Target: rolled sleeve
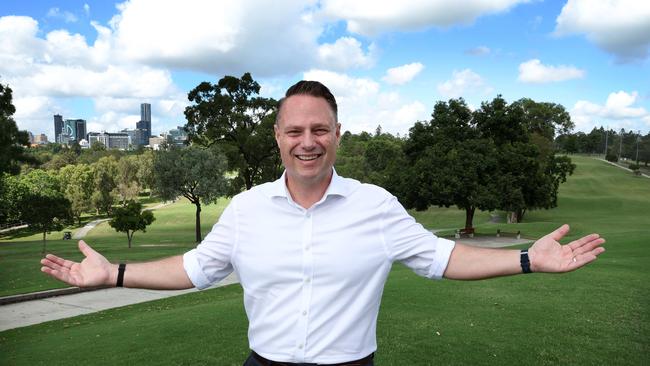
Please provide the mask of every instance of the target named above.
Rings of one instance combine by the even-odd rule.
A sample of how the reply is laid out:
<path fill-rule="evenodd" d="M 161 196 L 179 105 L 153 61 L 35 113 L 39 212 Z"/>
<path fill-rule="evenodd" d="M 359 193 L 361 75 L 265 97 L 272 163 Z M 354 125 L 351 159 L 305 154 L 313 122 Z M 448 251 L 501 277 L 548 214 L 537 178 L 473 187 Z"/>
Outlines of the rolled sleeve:
<path fill-rule="evenodd" d="M 392 197 L 387 203 L 382 224 L 383 237 L 392 260 L 401 262 L 420 276 L 432 279 L 441 279 L 447 266 L 452 251 L 455 245 L 454 241 L 439 238 L 416 222 L 414 218 L 410 216 L 396 198 Z"/>
<path fill-rule="evenodd" d="M 194 249 L 187 252 L 183 255 L 183 266 L 189 278 L 196 288 L 201 289 L 207 288 L 213 284 L 222 280 L 234 270 L 231 262 L 232 252 L 236 238 L 236 220 L 234 204 L 232 203 L 226 207 L 219 220 L 213 227 L 211 231 L 199 245 Z"/>

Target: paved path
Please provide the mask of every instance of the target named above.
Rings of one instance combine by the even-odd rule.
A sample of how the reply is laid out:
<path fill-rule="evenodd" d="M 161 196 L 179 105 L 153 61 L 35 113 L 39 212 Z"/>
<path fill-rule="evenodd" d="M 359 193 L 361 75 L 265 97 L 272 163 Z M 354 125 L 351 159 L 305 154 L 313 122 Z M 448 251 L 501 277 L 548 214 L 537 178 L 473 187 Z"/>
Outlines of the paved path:
<path fill-rule="evenodd" d="M 596 160 L 599 160 L 607 163 L 612 165 L 630 172 L 632 172 L 632 170 L 630 169 L 613 162 L 611 162 L 601 158 L 596 158 Z M 648 178 L 650 178 L 650 176 L 645 174 L 639 174 L 642 176 Z"/>
<path fill-rule="evenodd" d="M 113 308 L 185 294 L 198 291 L 194 289 L 175 291 L 132 289 L 127 288 L 110 288 L 99 290 L 28 301 L 0 306 L 0 331 L 27 326 L 49 321 L 67 318 Z M 237 276 L 233 273 L 214 287 L 223 286 L 239 282 Z"/>

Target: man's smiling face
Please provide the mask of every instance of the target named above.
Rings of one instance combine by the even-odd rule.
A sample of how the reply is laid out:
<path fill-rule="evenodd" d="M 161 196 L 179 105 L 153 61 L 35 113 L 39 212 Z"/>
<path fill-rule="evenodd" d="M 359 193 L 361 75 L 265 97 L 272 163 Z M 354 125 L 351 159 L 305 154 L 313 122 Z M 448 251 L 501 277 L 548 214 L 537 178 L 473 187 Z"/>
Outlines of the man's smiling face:
<path fill-rule="evenodd" d="M 275 135 L 286 171 L 289 186 L 298 185 L 305 187 L 322 184 L 328 184 L 336 157 L 336 151 L 340 137 L 340 126 L 335 120 L 333 112 L 325 99 L 306 95 L 294 95 L 287 98 L 283 103 L 278 123 L 275 127 Z"/>

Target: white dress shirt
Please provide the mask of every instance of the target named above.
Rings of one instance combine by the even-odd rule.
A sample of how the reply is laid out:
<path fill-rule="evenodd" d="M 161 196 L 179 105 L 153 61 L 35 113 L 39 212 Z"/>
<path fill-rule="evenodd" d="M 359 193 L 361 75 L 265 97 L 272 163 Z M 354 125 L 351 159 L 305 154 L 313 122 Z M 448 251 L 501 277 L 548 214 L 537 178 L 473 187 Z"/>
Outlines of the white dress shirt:
<path fill-rule="evenodd" d="M 284 362 L 337 363 L 363 358 L 376 350 L 376 323 L 384 284 L 394 261 L 400 261 L 423 277 L 439 279 L 443 275 L 455 242 L 434 236 L 414 220 L 391 194 L 379 187 L 340 177 L 334 172 L 330 185 L 322 199 L 310 208 L 305 209 L 294 202 L 287 190 L 284 175 L 279 180 L 255 187 L 234 197 L 212 230 L 198 246 L 184 255 L 184 268 L 195 286 L 202 290 L 236 270 L 244 291 L 244 303 L 249 322 L 248 333 L 250 348 L 267 359 Z"/>

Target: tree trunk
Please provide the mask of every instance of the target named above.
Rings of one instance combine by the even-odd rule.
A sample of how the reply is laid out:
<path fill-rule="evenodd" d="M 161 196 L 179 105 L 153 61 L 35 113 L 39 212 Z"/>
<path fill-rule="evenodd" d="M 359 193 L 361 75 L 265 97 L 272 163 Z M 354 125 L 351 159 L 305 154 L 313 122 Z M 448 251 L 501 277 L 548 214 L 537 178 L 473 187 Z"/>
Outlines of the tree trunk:
<path fill-rule="evenodd" d="M 201 206 L 200 201 L 197 200 L 195 203 L 196 207 L 196 225 L 195 223 L 196 242 L 198 243 L 202 240 L 201 235 L 200 218 Z"/>
<path fill-rule="evenodd" d="M 466 213 L 466 220 L 465 227 L 466 229 L 470 229 L 473 228 L 473 218 L 475 210 L 475 207 L 473 206 L 470 207 L 465 209 Z"/>
<path fill-rule="evenodd" d="M 42 254 L 44 255 L 46 251 L 46 230 L 44 230 L 43 233 L 43 241 Z"/>
<path fill-rule="evenodd" d="M 131 244 L 134 231 L 133 233 L 129 233 L 128 229 L 127 231 L 128 246 L 129 250 L 131 248 Z"/>
<path fill-rule="evenodd" d="M 525 208 L 521 209 L 518 209 L 515 211 L 516 215 L 516 223 L 521 223 L 525 214 L 526 210 Z"/>

